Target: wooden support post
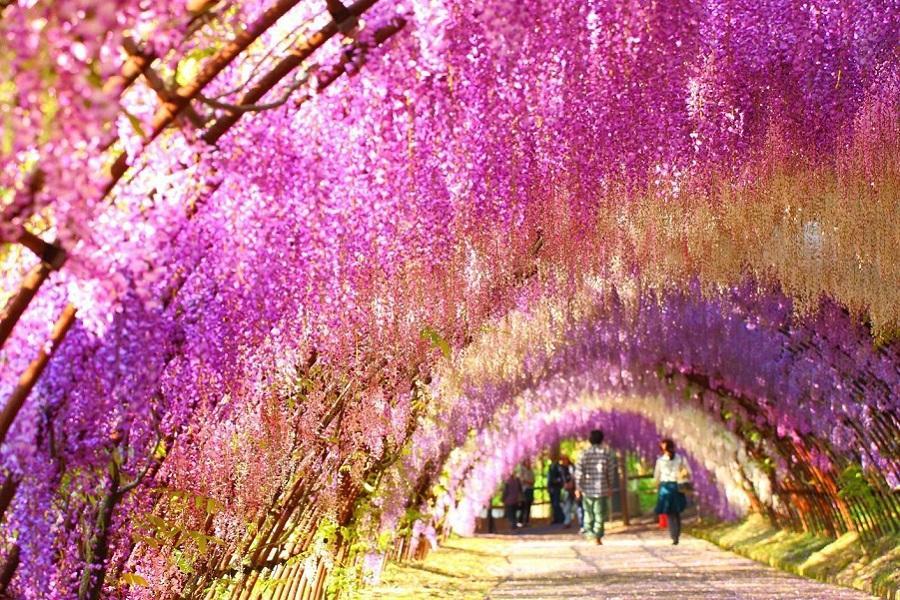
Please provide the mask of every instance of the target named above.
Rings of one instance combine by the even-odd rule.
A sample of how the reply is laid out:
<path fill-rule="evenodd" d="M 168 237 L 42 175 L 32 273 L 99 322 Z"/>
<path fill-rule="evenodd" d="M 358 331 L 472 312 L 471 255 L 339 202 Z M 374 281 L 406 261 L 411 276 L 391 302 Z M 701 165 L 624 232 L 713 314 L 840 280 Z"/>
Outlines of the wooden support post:
<path fill-rule="evenodd" d="M 6 558 L 0 570 L 0 598 L 2 598 L 6 590 L 14 575 L 19 563 L 19 546 L 14 543 L 7 547 Z M 11 503 L 17 490 L 19 481 L 12 474 L 7 474 L 0 490 L 0 522 L 2 522 L 3 517 L 8 507 Z"/>
<path fill-rule="evenodd" d="M 302 575 L 302 571 L 300 568 L 301 563 L 297 562 L 287 568 L 283 577 L 283 581 L 277 584 L 276 590 L 272 597 L 272 600 L 286 600 L 290 597 L 292 589 L 297 585 L 297 581 Z"/>
<path fill-rule="evenodd" d="M 23 227 L 19 237 L 18 242 L 27 248 L 52 270 L 59 269 L 65 262 L 67 257 L 65 250 L 60 247 L 56 242 L 48 242 L 37 235 L 29 231 Z"/>
<path fill-rule="evenodd" d="M 23 374 L 7 400 L 6 404 L 0 414 L 0 445 L 4 442 L 14 420 L 30 392 L 36 383 L 53 354 L 58 347 L 67 332 L 75 322 L 76 310 L 73 305 L 67 305 L 54 326 L 50 339 L 50 347 L 41 349 L 38 355 L 32 362 Z"/>
<path fill-rule="evenodd" d="M 488 501 L 487 510 L 487 525 L 488 533 L 492 534 L 496 532 L 496 526 L 493 514 L 493 501 L 492 499 Z"/>
<path fill-rule="evenodd" d="M 320 560 L 316 572 L 314 586 L 310 597 L 313 600 L 320 600 L 324 597 L 325 587 L 324 585 L 326 576 L 324 561 Z"/>
<path fill-rule="evenodd" d="M 17 490 L 19 482 L 17 478 L 10 474 L 7 474 L 0 489 L 0 521 L 2 521 L 5 512 L 11 503 Z"/>
<path fill-rule="evenodd" d="M 197 116 L 190 106 L 190 102 L 197 97 L 206 85 L 255 39 L 296 4 L 300 0 L 280 0 L 234 40 L 205 63 L 198 78 L 193 82 L 176 90 L 166 90 L 169 101 L 163 102 L 154 117 L 152 131 L 142 143 L 146 147 L 184 111 L 197 122 Z M 64 250 L 53 245 L 47 245 L 53 252 L 47 255 L 51 259 L 49 264 L 45 262 L 32 269 L 19 291 L 0 314 L 0 348 L 51 271 L 60 269 L 66 261 L 67 255 Z M 243 100 L 250 100 L 256 93 L 260 98 L 292 70 L 341 29 L 342 23 L 332 21 L 315 36 L 316 40 L 309 40 L 280 63 L 249 91 Z M 203 136 L 206 141 L 213 144 L 240 118 L 240 113 L 230 113 L 217 120 Z M 148 82 L 154 87 L 148 68 L 153 56 L 142 54 L 136 46 L 130 49 L 137 62 L 128 68 L 127 86 L 141 73 L 148 73 Z M 112 165 L 109 179 L 103 189 L 101 198 L 108 195 L 127 170 L 124 151 Z M 347 9 L 351 19 L 358 17 L 379 0 L 360 0 Z M 378 32 L 376 43 L 381 43 L 404 26 L 405 22 L 400 20 Z M 41 365 L 33 382 L 25 390 L 19 404 L 23 403 L 43 369 Z M 343 71 L 339 70 L 324 85 L 330 84 Z M 198 0 L 205 8 L 212 4 L 206 0 Z M 33 369 L 29 369 L 21 378 L 26 378 Z M 66 332 L 67 327 L 55 344 L 59 343 Z"/>
<path fill-rule="evenodd" d="M 309 600 L 313 589 L 314 583 L 310 581 L 304 571 L 304 575 L 301 582 L 301 586 L 295 595 L 295 596 L 288 600 Z"/>
<path fill-rule="evenodd" d="M 103 90 L 106 93 L 112 93 L 116 91 L 123 91 L 129 87 L 151 63 L 155 57 L 152 53 L 146 52 L 142 50 L 135 43 L 134 50 L 127 50 L 128 57 L 122 66 L 119 74 L 111 77 L 104 83 Z"/>
<path fill-rule="evenodd" d="M 561 449 L 560 442 L 557 441 L 550 447 L 549 452 L 549 457 L 553 460 L 559 461 L 561 454 Z"/>
<path fill-rule="evenodd" d="M 18 544 L 11 544 L 7 549 L 7 556 L 5 561 L 0 569 L 0 594 L 5 594 L 8 587 L 14 576 L 20 561 L 20 550 Z"/>
<path fill-rule="evenodd" d="M 293 567 L 291 576 L 289 581 L 289 585 L 284 596 L 283 600 L 292 600 L 300 597 L 304 588 L 304 570 L 302 562 L 297 562 Z"/>
<path fill-rule="evenodd" d="M 278 0 L 275 4 L 261 14 L 257 20 L 245 29 L 203 64 L 199 74 L 192 82 L 173 91 L 172 101 L 161 103 L 153 118 L 149 134 L 143 141 L 143 147 L 147 146 L 159 136 L 200 93 L 203 89 L 241 53 L 279 19 L 297 4 L 300 0 Z M 36 293 L 37 289 L 47 278 L 52 269 L 46 269 L 37 273 L 37 278 L 25 281 L 32 289 L 24 284 L 14 299 L 13 310 L 5 310 L 0 325 L 0 349 L 4 340 L 3 333 L 7 336 Z M 123 150 L 110 167 L 109 177 L 102 187 L 98 202 L 107 196 L 128 170 L 128 156 Z M 123 67 L 123 76 L 119 82 L 110 85 L 128 85 L 148 66 L 152 57 L 148 56 L 136 56 Z M 53 268 L 60 269 L 67 258 L 63 252 Z M 29 237 L 27 241 L 35 241 Z"/>
<path fill-rule="evenodd" d="M 298 67 L 317 50 L 340 31 L 340 23 L 333 19 L 320 30 L 306 39 L 276 64 L 274 68 L 265 74 L 240 100 L 238 106 L 254 104 L 275 87 L 281 80 Z M 203 134 L 202 139 L 213 146 L 229 128 L 240 119 L 243 113 L 238 111 L 232 111 L 222 116 Z M 379 0 L 361 0 L 346 9 L 348 15 L 355 17 L 360 15 L 374 5 Z"/>
<path fill-rule="evenodd" d="M 620 451 L 618 454 L 618 458 L 621 484 L 620 485 L 621 491 L 620 489 L 622 508 L 623 522 L 624 526 L 630 526 L 630 519 L 628 501 L 628 488 L 627 465 L 626 461 L 627 457 L 626 453 Z"/>
<path fill-rule="evenodd" d="M 30 270 L 27 274 L 17 293 L 10 299 L 0 315 L 0 349 L 11 334 L 14 326 L 18 321 L 31 301 L 37 293 L 40 287 L 49 275 L 51 269 L 48 264 L 41 262 Z"/>

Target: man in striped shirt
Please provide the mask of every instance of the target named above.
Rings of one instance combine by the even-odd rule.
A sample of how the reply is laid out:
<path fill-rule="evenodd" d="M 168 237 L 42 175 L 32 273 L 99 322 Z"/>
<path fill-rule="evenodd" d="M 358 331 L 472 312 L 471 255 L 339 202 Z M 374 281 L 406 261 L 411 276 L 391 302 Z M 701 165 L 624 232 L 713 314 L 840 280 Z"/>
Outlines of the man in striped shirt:
<path fill-rule="evenodd" d="M 612 493 L 616 468 L 614 452 L 603 444 L 604 434 L 599 430 L 592 430 L 589 439 L 591 446 L 581 456 L 576 466 L 575 474 L 576 494 L 582 498 L 584 513 L 584 522 L 582 526 L 585 536 L 601 545 L 604 534 L 604 525 L 609 513 L 608 498 Z"/>

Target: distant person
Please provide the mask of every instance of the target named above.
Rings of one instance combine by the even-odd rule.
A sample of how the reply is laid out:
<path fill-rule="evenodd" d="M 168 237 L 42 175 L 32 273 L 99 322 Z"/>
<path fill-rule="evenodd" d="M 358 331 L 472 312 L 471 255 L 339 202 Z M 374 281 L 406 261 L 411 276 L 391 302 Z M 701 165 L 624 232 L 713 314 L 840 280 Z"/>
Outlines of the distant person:
<path fill-rule="evenodd" d="M 602 430 L 592 430 L 589 436 L 590 446 L 581 456 L 576 466 L 575 476 L 576 494 L 581 496 L 584 514 L 583 528 L 585 537 L 600 545 L 605 532 L 604 526 L 609 514 L 608 499 L 612 493 L 616 465 L 613 451 L 603 444 L 604 436 Z"/>
<path fill-rule="evenodd" d="M 574 469 L 570 458 L 566 455 L 562 455 L 560 459 L 560 463 L 563 474 L 563 487 L 561 501 L 564 517 L 563 523 L 565 528 L 570 528 L 576 509 Z"/>
<path fill-rule="evenodd" d="M 519 476 L 522 487 L 522 492 L 523 496 L 519 516 L 519 523 L 525 526 L 530 525 L 530 514 L 532 505 L 534 501 L 534 490 L 535 478 L 534 471 L 532 470 L 530 461 L 526 460 L 521 465 L 519 471 Z"/>
<path fill-rule="evenodd" d="M 505 516 L 512 530 L 522 526 L 518 519 L 518 515 L 523 497 L 522 483 L 514 472 L 509 475 L 504 485 L 502 496 L 502 501 L 504 506 Z"/>
<path fill-rule="evenodd" d="M 547 488 L 550 499 L 552 512 L 551 519 L 552 524 L 560 524 L 564 523 L 564 516 L 561 501 L 561 497 L 564 483 L 562 467 L 559 463 L 558 457 L 551 457 L 551 462 L 547 474 Z"/>
<path fill-rule="evenodd" d="M 686 509 L 687 499 L 681 488 L 688 486 L 691 479 L 691 473 L 688 463 L 680 454 L 676 453 L 675 443 L 670 439 L 663 439 L 660 443 L 661 454 L 657 460 L 654 471 L 654 477 L 658 485 L 658 497 L 655 511 L 657 515 L 663 514 L 667 515 L 668 526 L 673 545 L 678 545 L 681 531 L 681 513 Z"/>

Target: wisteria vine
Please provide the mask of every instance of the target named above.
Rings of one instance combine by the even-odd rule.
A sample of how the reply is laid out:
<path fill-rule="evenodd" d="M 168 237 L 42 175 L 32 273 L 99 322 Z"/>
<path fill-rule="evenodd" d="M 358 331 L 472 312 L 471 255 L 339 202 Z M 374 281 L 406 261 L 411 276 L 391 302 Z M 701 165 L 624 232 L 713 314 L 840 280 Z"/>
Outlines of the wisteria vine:
<path fill-rule="evenodd" d="M 897 234 L 900 6 L 893 0 L 738 2 L 387 0 L 349 4 L 313 1 L 174 2 L 0 1 L 0 179 L 3 325 L 13 325 L 0 353 L 2 503 L 4 589 L 21 598 L 94 598 L 117 591 L 132 597 L 240 597 L 316 584 L 327 570 L 334 581 L 387 553 L 393 539 L 467 524 L 500 472 L 545 441 L 605 422 L 620 443 L 648 451 L 657 430 L 683 438 L 703 479 L 703 499 L 723 517 L 757 510 L 786 525 L 833 534 L 852 529 L 875 535 L 897 529 L 900 295 L 900 239 Z M 468 471 L 480 443 L 498 445 L 495 460 Z M 724 446 L 710 446 L 693 434 L 698 422 L 720 431 Z M 65 338 L 49 344 L 60 318 Z"/>

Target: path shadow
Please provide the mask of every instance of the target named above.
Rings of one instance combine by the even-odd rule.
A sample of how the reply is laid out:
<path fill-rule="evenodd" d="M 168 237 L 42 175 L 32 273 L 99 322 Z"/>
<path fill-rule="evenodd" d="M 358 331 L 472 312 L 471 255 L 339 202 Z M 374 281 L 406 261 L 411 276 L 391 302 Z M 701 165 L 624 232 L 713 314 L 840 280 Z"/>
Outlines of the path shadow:
<path fill-rule="evenodd" d="M 459 573 L 438 568 L 420 563 L 409 563 L 404 567 L 410 570 L 425 572 L 453 579 L 460 577 Z M 480 581 L 492 581 L 496 580 L 496 577 L 490 576 L 480 577 L 467 574 L 465 579 Z"/>
<path fill-rule="evenodd" d="M 545 524 L 513 530 L 508 530 L 495 533 L 477 533 L 477 537 L 502 539 L 544 537 L 550 539 L 556 539 L 578 538 L 582 537 L 577 524 L 567 529 L 563 525 Z M 620 533 L 636 534 L 654 531 L 660 531 L 656 520 L 649 517 L 641 517 L 634 520 L 626 527 L 622 521 L 611 521 L 606 524 L 606 535 L 614 535 Z"/>

